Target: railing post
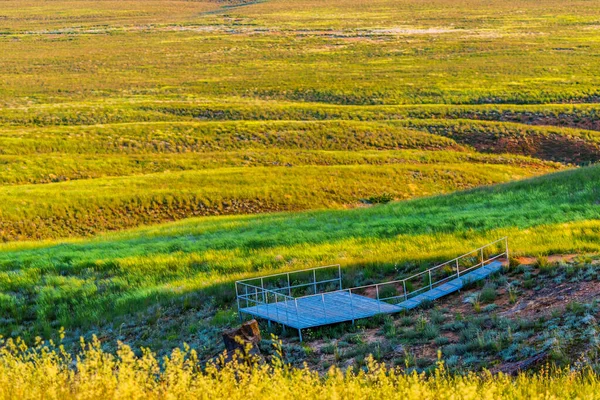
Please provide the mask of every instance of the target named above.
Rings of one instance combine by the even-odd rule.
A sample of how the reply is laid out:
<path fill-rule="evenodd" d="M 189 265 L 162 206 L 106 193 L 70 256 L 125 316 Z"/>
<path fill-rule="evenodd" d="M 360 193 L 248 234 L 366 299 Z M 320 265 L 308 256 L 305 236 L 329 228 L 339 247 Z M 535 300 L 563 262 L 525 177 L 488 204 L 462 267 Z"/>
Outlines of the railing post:
<path fill-rule="evenodd" d="M 314 290 L 314 294 L 317 294 L 317 290 L 316 275 L 316 271 L 317 270 L 313 269 L 313 280 Z"/>
<path fill-rule="evenodd" d="M 481 249 L 481 265 L 483 268 L 484 262 L 483 246 Z"/>
<path fill-rule="evenodd" d="M 407 301 L 408 300 L 408 296 L 406 288 L 406 280 L 403 280 L 403 286 L 405 301 Z"/>
<path fill-rule="evenodd" d="M 299 318 L 298 307 L 297 299 L 295 298 L 294 297 L 295 309 L 296 309 L 297 325 L 300 326 L 300 322 Z M 301 331 L 299 327 L 300 342 L 302 340 L 301 335 Z"/>
<path fill-rule="evenodd" d="M 428 272 L 429 278 L 429 285 L 431 291 L 432 289 L 432 279 L 431 270 L 430 268 Z"/>
<path fill-rule="evenodd" d="M 248 285 L 245 285 L 245 291 L 246 307 L 248 307 L 249 306 L 248 301 L 249 294 L 248 291 Z"/>
<path fill-rule="evenodd" d="M 505 250 L 508 266 L 509 268 L 510 266 L 509 248 L 508 246 L 508 237 L 505 237 L 505 246 L 506 252 Z"/>
<path fill-rule="evenodd" d="M 461 277 L 460 276 L 459 261 L 458 257 L 456 260 L 457 274 L 457 278 Z"/>
<path fill-rule="evenodd" d="M 240 302 L 238 288 L 238 282 L 236 282 L 235 285 L 236 292 L 236 296 L 238 312 L 240 323 L 243 321 L 240 306 Z"/>
<path fill-rule="evenodd" d="M 352 324 L 354 325 L 355 320 L 354 315 L 353 305 L 352 296 L 352 289 L 349 289 L 349 293 L 350 299 L 351 310 Z"/>
<path fill-rule="evenodd" d="M 288 293 L 291 298 L 291 290 L 290 275 L 291 274 L 287 273 L 287 277 L 288 289 Z"/>
<path fill-rule="evenodd" d="M 275 293 L 275 306 L 277 322 L 281 322 L 279 321 L 278 302 L 278 294 L 277 292 L 273 292 Z"/>
<path fill-rule="evenodd" d="M 376 284 L 375 287 L 376 285 L 376 292 L 378 307 L 378 313 L 381 313 L 381 305 L 379 299 L 379 290 L 378 286 L 380 285 Z"/>
<path fill-rule="evenodd" d="M 342 290 L 342 282 L 341 269 L 341 265 L 338 264 L 338 270 L 339 286 L 339 290 Z"/>
<path fill-rule="evenodd" d="M 262 290 L 263 295 L 263 299 L 266 299 L 265 303 L 266 307 L 267 314 L 268 318 L 267 323 L 268 321 L 268 327 L 271 328 L 271 321 L 269 309 L 268 304 L 268 294 L 266 294 L 264 288 Z M 262 282 L 262 279 L 261 280 Z"/>

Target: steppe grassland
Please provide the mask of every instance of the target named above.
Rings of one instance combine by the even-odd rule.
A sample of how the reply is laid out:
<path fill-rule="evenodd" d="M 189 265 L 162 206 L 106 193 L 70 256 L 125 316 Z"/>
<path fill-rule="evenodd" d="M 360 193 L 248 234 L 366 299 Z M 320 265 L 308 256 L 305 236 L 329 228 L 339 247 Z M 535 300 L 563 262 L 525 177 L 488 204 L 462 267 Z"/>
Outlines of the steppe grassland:
<path fill-rule="evenodd" d="M 236 3 L 198 2 L 71 2 L 5 1 L 0 16 L 0 105 L 0 120 L 2 240 L 8 240 L 0 252 L 0 308 L 3 316 L 2 333 L 9 336 L 51 336 L 61 326 L 77 329 L 120 322 L 157 304 L 180 304 L 185 307 L 213 296 L 222 308 L 231 304 L 233 279 L 266 272 L 341 262 L 348 271 L 411 271 L 508 234 L 515 254 L 539 255 L 560 252 L 598 252 L 598 167 L 580 169 L 521 183 L 357 210 L 194 219 L 85 239 L 74 237 L 203 214 L 355 207 L 387 193 L 398 199 L 420 197 L 532 176 L 598 161 L 598 131 L 599 24 L 600 5 L 595 1 L 419 1 L 331 2 L 275 0 L 224 9 Z M 61 238 L 65 239 L 20 243 L 14 239 Z M 491 148 L 489 142 L 505 143 L 505 147 Z"/>
<path fill-rule="evenodd" d="M 397 199 L 425 196 L 517 179 L 564 169 L 559 163 L 508 154 L 497 155 L 476 153 L 470 145 L 463 145 L 450 138 L 404 127 L 400 124 L 355 121 L 191 122 L 127 123 L 88 126 L 8 127 L 0 133 L 5 155 L 0 157 L 6 168 L 3 175 L 4 186 L 3 239 L 63 237 L 86 234 L 193 216 L 353 206 L 386 193 Z M 557 137 L 572 137 L 558 129 Z M 597 147 L 594 135 L 586 141 Z M 542 128 L 526 128 L 537 132 Z"/>
<path fill-rule="evenodd" d="M 28 26 L 45 18 L 35 13 L 27 18 L 15 16 L 17 7 L 1 21 L 5 54 L 2 61 L 4 80 L 2 100 L 8 105 L 76 99 L 80 101 L 148 95 L 155 99 L 178 97 L 250 97 L 355 104 L 506 102 L 534 103 L 583 99 L 596 95 L 598 64 L 593 60 L 598 48 L 598 5 L 592 1 L 534 3 L 526 1 L 508 7 L 504 1 L 437 1 L 429 4 L 382 2 L 372 7 L 356 2 L 335 7 L 335 15 L 323 3 L 298 4 L 278 1 L 254 4 L 208 15 L 193 10 L 178 17 L 178 21 L 137 26 L 137 2 L 130 17 L 100 23 L 100 32 L 86 33 L 84 29 L 97 24 L 68 18 L 49 23 L 55 27 L 72 28 L 74 32 L 42 34 L 30 32 Z M 111 3 L 97 2 L 101 14 L 109 12 Z M 442 33 L 426 31 L 441 26 Z M 117 30 L 103 34 L 102 28 Z M 322 31 L 324 25 L 335 31 Z M 345 20 L 342 29 L 335 26 Z"/>
<path fill-rule="evenodd" d="M 598 7 L 593 1 L 535 3 L 521 2 L 508 6 L 502 1 L 485 2 L 473 1 L 434 2 L 427 5 L 411 2 L 377 2 L 367 7 L 360 2 L 340 3 L 337 7 L 320 3 L 265 2 L 233 9 L 221 14 L 204 14 L 188 8 L 209 6 L 200 2 L 178 2 L 161 15 L 167 22 L 139 26 L 139 19 L 157 15 L 163 2 L 150 2 L 142 13 L 138 2 L 118 2 L 129 12 L 115 13 L 111 2 L 84 3 L 95 11 L 93 21 L 70 20 L 67 10 L 53 21 L 34 12 L 23 17 L 23 8 L 15 1 L 2 20 L 7 49 L 3 67 L 5 78 L 4 101 L 17 104 L 76 99 L 83 104 L 98 98 L 125 99 L 144 95 L 152 99 L 213 98 L 219 103 L 232 96 L 315 101 L 346 104 L 458 102 L 540 102 L 585 99 L 595 95 L 596 64 L 593 57 L 598 45 L 597 24 Z M 43 34 L 28 29 L 36 20 L 68 31 Z M 313 25 L 331 27 L 343 22 L 343 32 L 317 30 Z M 53 2 L 52 6 L 72 10 L 76 7 L 71 3 Z M 91 26 L 99 31 L 92 34 L 84 31 Z M 52 60 L 52 68 L 48 68 L 44 60 Z M 102 29 L 114 30 L 108 37 Z M 178 23 L 169 22 L 169 18 L 178 19 Z"/>
<path fill-rule="evenodd" d="M 205 218 L 101 236 L 95 239 L 51 242 L 15 242 L 4 245 L 0 257 L 3 313 L 8 317 L 4 332 L 25 335 L 66 327 L 87 326 L 117 320 L 120 315 L 134 314 L 158 302 L 175 303 L 201 302 L 211 296 L 220 304 L 231 302 L 234 279 L 284 269 L 297 269 L 340 262 L 350 271 L 356 269 L 373 274 L 380 272 L 405 274 L 504 236 L 510 236 L 512 254 L 598 253 L 599 247 L 598 167 L 589 167 L 500 186 L 352 211 L 315 211 L 307 213 Z"/>

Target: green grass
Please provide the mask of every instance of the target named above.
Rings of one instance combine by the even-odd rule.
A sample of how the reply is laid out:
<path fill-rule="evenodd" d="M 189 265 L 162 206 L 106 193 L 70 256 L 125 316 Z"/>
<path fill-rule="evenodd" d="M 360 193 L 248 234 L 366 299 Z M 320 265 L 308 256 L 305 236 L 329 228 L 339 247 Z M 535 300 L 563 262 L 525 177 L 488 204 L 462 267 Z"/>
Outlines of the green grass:
<path fill-rule="evenodd" d="M 399 199 L 404 199 L 442 193 L 521 178 L 557 168 L 538 164 L 539 169 L 529 170 L 526 159 L 524 165 L 485 165 L 485 159 L 480 163 L 452 163 L 420 164 L 386 163 L 382 164 L 355 164 L 335 166 L 287 166 L 217 168 L 200 171 L 166 172 L 146 175 L 71 181 L 40 185 L 17 185 L 0 187 L 0 200 L 3 204 L 0 239 L 9 240 L 33 238 L 63 237 L 88 234 L 198 215 L 212 215 L 323 208 L 340 208 L 348 205 L 355 206 L 363 199 L 386 192 Z"/>
<path fill-rule="evenodd" d="M 0 332 L 9 335 L 46 333 L 62 325 L 73 328 L 102 324 L 162 302 L 207 301 L 209 295 L 229 305 L 233 279 L 273 270 L 290 269 L 340 262 L 349 273 L 364 268 L 372 273 L 419 265 L 448 257 L 507 234 L 515 253 L 543 256 L 555 252 L 598 252 L 599 167 L 575 168 L 600 161 L 600 64 L 599 5 L 597 1 L 459 0 L 356 1 L 270 0 L 264 2 L 159 0 L 150 2 L 130 1 L 6 0 L 0 14 L 0 240 L 8 242 L 0 246 Z M 571 171 L 502 186 L 475 188 L 565 170 Z M 371 207 L 365 204 L 392 199 L 409 201 Z M 249 216 L 222 214 L 255 214 L 267 211 L 303 211 Z M 139 229 L 80 238 L 135 227 Z"/>
<path fill-rule="evenodd" d="M 505 235 L 509 235 L 512 254 L 539 254 L 599 251 L 600 167 L 589 167 L 519 182 L 442 196 L 346 211 L 315 211 L 307 213 L 193 219 L 170 224 L 101 236 L 95 239 L 58 242 L 5 243 L 0 254 L 0 288 L 5 319 L 4 333 L 36 331 L 45 326 L 82 326 L 114 320 L 116 316 L 136 312 L 158 301 L 179 301 L 187 296 L 215 296 L 222 302 L 231 300 L 233 279 L 274 270 L 300 268 L 340 262 L 346 268 L 392 269 L 397 265 L 411 266 L 415 261 L 430 262 L 452 257 L 463 251 Z"/>
<path fill-rule="evenodd" d="M 488 164 L 510 166 L 523 169 L 523 174 L 545 172 L 565 167 L 558 164 L 506 154 L 492 155 L 470 152 L 437 151 L 433 152 L 417 150 L 363 151 L 345 152 L 341 151 L 265 150 L 257 150 L 212 152 L 197 154 L 174 154 L 110 155 L 72 155 L 66 156 L 61 154 L 35 155 L 26 157 L 14 156 L 0 156 L 0 162 L 5 168 L 0 178 L 3 184 L 47 183 L 114 176 L 125 176 L 164 172 L 208 170 L 233 167 L 279 167 L 362 165 L 384 165 L 397 164 L 414 165 L 417 169 L 421 165 L 443 165 L 452 164 L 462 165 Z"/>
<path fill-rule="evenodd" d="M 21 155 L 57 153 L 64 154 L 154 154 L 203 153 L 220 151 L 274 149 L 335 150 L 342 151 L 365 150 L 415 149 L 430 150 L 451 149 L 458 150 L 463 149 L 454 140 L 420 131 L 386 123 L 350 121 L 270 121 L 178 122 L 161 122 L 108 124 L 90 126 L 52 127 L 37 128 L 25 127 L 4 129 L 0 132 L 3 154 Z"/>
<path fill-rule="evenodd" d="M 0 63 L 3 79 L 0 100 L 7 105 L 25 106 L 29 103 L 144 96 L 161 97 L 239 97 L 346 104 L 498 103 L 540 103 L 596 100 L 600 65 L 594 61 L 600 45 L 596 29 L 599 6 L 591 0 L 578 0 L 566 5 L 556 0 L 540 2 L 496 0 L 488 4 L 475 0 L 436 0 L 429 5 L 413 2 L 380 1 L 368 8 L 353 0 L 329 7 L 317 1 L 271 1 L 207 15 L 200 10 L 219 8 L 218 2 L 165 2 L 165 13 L 157 14 L 159 6 L 152 4 L 145 13 L 137 2 L 126 2 L 115 12 L 113 2 L 92 3 L 85 13 L 68 1 L 54 2 L 50 8 L 64 10 L 64 16 L 46 18 L 48 5 L 33 1 L 24 2 L 38 7 L 19 7 L 20 1 L 12 0 L 0 27 L 4 33 L 1 39 L 5 54 Z"/>
<path fill-rule="evenodd" d="M 385 193 L 396 199 L 406 199 L 513 180 L 554 171 L 563 166 L 539 160 L 544 158 L 566 160 L 530 151 L 523 154 L 540 156 L 536 159 L 510 155 L 512 148 L 488 150 L 501 155 L 482 154 L 476 151 L 476 140 L 454 140 L 449 132 L 436 130 L 437 120 L 407 120 L 397 122 L 337 120 L 323 121 L 235 121 L 205 122 L 189 121 L 113 123 L 76 126 L 7 126 L 0 130 L 1 155 L 0 198 L 3 203 L 0 239 L 7 240 L 52 238 L 83 235 L 194 216 L 345 207 L 358 205 L 364 199 L 375 198 Z M 459 120 L 459 127 L 469 126 L 471 135 L 484 137 L 489 123 Z M 523 126 L 514 123 L 501 132 L 521 140 Z M 556 128 L 553 134 L 567 144 L 574 137 Z M 594 150 L 595 136 L 584 137 L 582 132 L 580 141 Z M 545 131 L 541 128 L 527 126 L 527 131 Z M 436 133 L 422 132 L 429 128 Z"/>
<path fill-rule="evenodd" d="M 39 104 L 125 101 L 129 103 L 142 99 L 230 101 L 241 98 L 338 104 L 448 104 L 588 102 L 597 101 L 599 66 L 596 60 L 600 45 L 597 32 L 599 5 L 592 0 L 576 0 L 567 5 L 557 0 L 543 2 L 495 0 L 487 3 L 476 0 L 436 0 L 430 3 L 379 0 L 367 7 L 357 0 L 346 0 L 330 6 L 314 0 L 273 0 L 231 9 L 221 9 L 223 3 L 208 1 L 193 2 L 164 0 L 144 5 L 134 1 L 77 2 L 62 0 L 49 3 L 32 0 L 9 0 L 3 9 L 0 40 L 5 51 L 0 64 L 2 83 L 0 101 L 6 106 L 23 108 Z"/>

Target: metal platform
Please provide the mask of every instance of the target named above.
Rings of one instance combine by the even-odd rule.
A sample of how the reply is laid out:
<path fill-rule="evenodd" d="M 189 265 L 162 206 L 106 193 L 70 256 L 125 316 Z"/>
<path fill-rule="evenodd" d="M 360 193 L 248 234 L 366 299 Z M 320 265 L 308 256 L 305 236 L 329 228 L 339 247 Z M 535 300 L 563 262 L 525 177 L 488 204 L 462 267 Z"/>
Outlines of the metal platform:
<path fill-rule="evenodd" d="M 409 299 L 399 304 L 402 308 L 407 310 L 415 308 L 425 301 L 433 301 L 459 290 L 470 283 L 481 280 L 501 270 L 503 264 L 499 261 L 494 261 L 478 269 L 465 274 L 460 277 L 439 286 L 433 289 Z"/>
<path fill-rule="evenodd" d="M 290 300 L 244 308 L 240 311 L 254 316 L 283 324 L 296 329 L 302 329 L 374 316 L 379 313 L 391 313 L 401 311 L 400 307 L 363 296 L 351 294 L 347 291 L 319 294 L 300 298 L 295 301 Z"/>
<path fill-rule="evenodd" d="M 342 289 L 341 269 L 339 265 L 270 276 L 236 282 L 240 318 L 245 314 L 297 329 L 302 341 L 302 329 L 310 328 L 375 316 L 379 314 L 390 314 L 417 307 L 425 301 L 432 301 L 457 291 L 469 283 L 481 280 L 502 269 L 501 257 L 508 260 L 508 249 L 507 238 L 499 240 L 467 254 L 405 279 L 346 289 Z M 484 258 L 484 249 L 500 242 L 505 243 L 505 250 L 499 254 Z M 337 276 L 332 279 L 317 280 L 317 271 L 337 269 Z M 461 269 L 461 260 L 478 253 L 478 262 L 473 266 Z M 401 292 L 387 297 L 380 296 L 381 288 L 397 287 Z M 270 278 L 285 282 L 283 286 L 266 288 L 264 282 Z M 293 276 L 302 273 L 312 275 L 312 282 L 297 283 L 298 279 Z M 301 296 L 292 296 L 297 290 L 311 290 L 313 294 Z M 424 282 L 422 288 L 410 289 L 411 284 L 406 283 L 415 281 Z M 441 279 L 433 280 L 434 276 L 444 270 L 444 275 Z M 448 265 L 455 267 L 455 272 L 448 273 Z M 257 285 L 250 284 L 253 280 Z"/>

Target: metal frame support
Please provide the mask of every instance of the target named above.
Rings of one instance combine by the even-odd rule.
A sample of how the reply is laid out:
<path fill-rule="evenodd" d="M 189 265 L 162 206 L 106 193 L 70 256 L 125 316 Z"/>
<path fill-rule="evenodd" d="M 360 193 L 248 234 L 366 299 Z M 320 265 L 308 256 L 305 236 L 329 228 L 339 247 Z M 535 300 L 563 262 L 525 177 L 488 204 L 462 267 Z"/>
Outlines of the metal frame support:
<path fill-rule="evenodd" d="M 238 282 L 235 283 L 236 296 L 238 313 L 239 319 L 241 324 L 243 322 L 242 315 L 241 311 L 239 294 L 238 289 Z"/>
<path fill-rule="evenodd" d="M 483 247 L 482 247 L 480 252 L 481 254 L 481 265 L 483 268 L 484 264 L 484 256 Z"/>
<path fill-rule="evenodd" d="M 296 311 L 296 320 L 299 326 L 299 320 L 298 307 L 297 300 L 298 299 L 294 298 L 295 307 Z M 302 341 L 302 335 L 301 328 L 298 328 L 299 340 L 301 343 Z"/>

